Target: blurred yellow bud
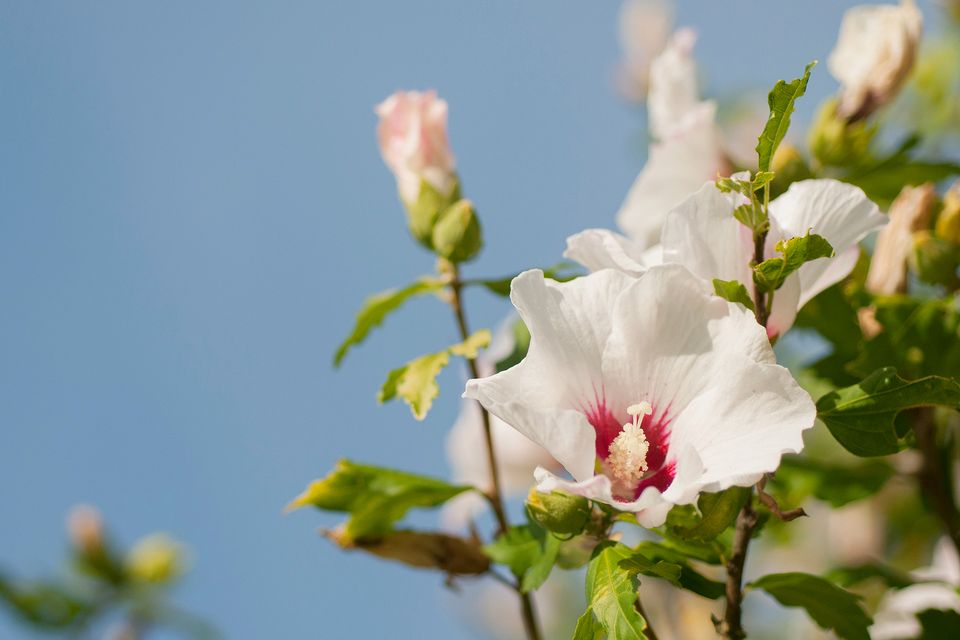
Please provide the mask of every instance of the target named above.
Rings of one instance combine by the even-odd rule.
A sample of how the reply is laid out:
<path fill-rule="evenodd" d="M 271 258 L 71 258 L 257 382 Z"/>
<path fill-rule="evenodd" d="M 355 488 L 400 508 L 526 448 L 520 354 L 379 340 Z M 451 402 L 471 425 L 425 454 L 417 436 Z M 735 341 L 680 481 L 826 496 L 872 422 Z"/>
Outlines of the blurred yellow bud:
<path fill-rule="evenodd" d="M 937 218 L 935 229 L 936 236 L 945 240 L 953 244 L 960 245 L 960 182 L 956 182 L 945 194 L 943 200 L 943 207 Z"/>
<path fill-rule="evenodd" d="M 125 564 L 128 574 L 134 579 L 142 582 L 155 583 L 159 584 L 169 582 L 180 576 L 185 571 L 183 547 L 176 541 L 167 535 L 161 533 L 151 535 L 139 540 L 128 553 Z"/>
<path fill-rule="evenodd" d="M 101 551 L 104 546 L 104 537 L 102 519 L 100 513 L 95 507 L 88 505 L 77 505 L 70 510 L 67 517 L 67 531 L 70 542 L 78 552 L 84 555 L 93 555 Z"/>

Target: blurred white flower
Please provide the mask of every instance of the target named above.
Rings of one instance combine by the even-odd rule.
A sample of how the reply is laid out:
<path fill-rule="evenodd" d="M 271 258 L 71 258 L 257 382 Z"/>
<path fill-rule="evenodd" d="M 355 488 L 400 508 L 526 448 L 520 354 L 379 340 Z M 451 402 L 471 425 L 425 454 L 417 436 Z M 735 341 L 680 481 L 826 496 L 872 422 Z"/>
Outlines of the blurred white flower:
<path fill-rule="evenodd" d="M 839 115 L 850 120 L 863 118 L 891 100 L 898 92 L 911 72 L 916 56 L 922 29 L 922 15 L 913 0 L 902 0 L 899 5 L 861 5 L 847 11 L 842 22 L 837 43 L 828 60 L 828 66 L 831 73 L 842 85 L 840 101 L 838 108 Z"/>
<path fill-rule="evenodd" d="M 650 66 L 655 56 L 663 50 L 669 36 L 673 21 L 673 4 L 667 0 L 626 0 L 621 7 L 619 18 L 619 39 L 622 52 L 622 59 L 619 76 L 619 84 L 621 92 L 627 99 L 641 103 L 646 97 L 649 86 Z"/>
<path fill-rule="evenodd" d="M 913 577 L 924 582 L 891 592 L 883 598 L 874 617 L 874 623 L 870 628 L 871 640 L 899 640 L 917 637 L 922 630 L 916 615 L 927 610 L 951 610 L 960 612 L 960 596 L 957 591 L 960 586 L 960 565 L 955 548 L 950 541 L 944 538 L 940 540 L 935 548 L 932 565 L 913 572 Z"/>
<path fill-rule="evenodd" d="M 459 415 L 447 438 L 446 447 L 448 461 L 452 470 L 453 482 L 472 485 L 484 490 L 490 490 L 491 480 L 480 406 L 474 400 L 462 400 Z M 495 416 L 490 415 L 490 421 L 503 497 L 525 496 L 532 483 L 534 470 L 539 467 L 557 468 L 557 463 L 545 450 Z M 495 363 L 509 356 L 516 346 L 513 327 L 519 318 L 512 313 L 497 330 L 489 349 L 481 353 L 477 361 L 481 375 L 492 375 L 495 371 Z M 441 514 L 441 520 L 446 529 L 457 530 L 465 528 L 476 515 L 488 507 L 483 497 L 474 492 L 468 492 L 457 497 L 446 504 Z"/>
<path fill-rule="evenodd" d="M 641 249 L 649 248 L 659 240 L 661 227 L 668 211 L 701 186 L 704 181 L 713 178 L 725 169 L 726 163 L 720 137 L 715 124 L 716 104 L 712 101 L 700 101 L 697 89 L 696 65 L 692 56 L 696 35 L 691 29 L 680 29 L 672 37 L 667 47 L 652 63 L 648 107 L 650 133 L 657 141 L 650 145 L 647 163 L 630 189 L 617 215 L 617 223 Z"/>
<path fill-rule="evenodd" d="M 778 467 L 782 453 L 802 450 L 802 431 L 813 426 L 816 411 L 808 394 L 800 388 L 787 370 L 777 365 L 767 337 L 750 312 L 713 295 L 712 287 L 679 265 L 653 267 L 637 279 L 609 268 L 563 284 L 546 279 L 539 270 L 526 271 L 513 280 L 511 298 L 532 334 L 529 352 L 521 363 L 494 376 L 468 381 L 464 397 L 478 399 L 486 408 L 551 453 L 574 479 L 566 481 L 543 468 L 536 471 L 540 491 L 563 490 L 634 512 L 643 526 L 659 526 L 673 505 L 692 503 L 701 491 L 716 492 L 731 486 L 749 486 Z"/>
<path fill-rule="evenodd" d="M 435 92 L 397 91 L 374 109 L 380 120 L 377 131 L 381 153 L 385 163 L 395 175 L 401 199 L 409 206 L 417 201 L 422 180 L 444 195 L 449 195 L 455 183 L 454 158 L 450 149 L 447 133 L 448 106 L 445 100 L 440 99 Z"/>

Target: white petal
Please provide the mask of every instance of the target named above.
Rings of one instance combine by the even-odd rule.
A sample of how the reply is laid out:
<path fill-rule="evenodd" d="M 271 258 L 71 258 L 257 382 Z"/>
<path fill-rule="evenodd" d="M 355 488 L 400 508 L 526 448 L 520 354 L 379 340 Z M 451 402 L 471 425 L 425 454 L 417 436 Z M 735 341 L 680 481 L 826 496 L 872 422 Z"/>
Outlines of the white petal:
<path fill-rule="evenodd" d="M 602 353 L 610 333 L 611 318 L 610 309 L 618 295 L 634 280 L 627 275 L 608 269 L 562 284 L 546 280 L 540 270 L 526 271 L 513 280 L 511 298 L 531 332 L 531 344 L 526 358 L 518 365 L 488 378 L 468 381 L 464 397 L 477 399 L 491 412 L 546 449 L 578 480 L 593 476 L 595 453 L 595 434 L 582 411 L 602 391 L 601 366 Z"/>
<path fill-rule="evenodd" d="M 644 248 L 622 235 L 604 229 L 588 229 L 567 238 L 567 247 L 563 255 L 579 263 L 591 271 L 596 271 L 607 268 L 616 269 L 628 274 L 637 276 L 644 272 L 647 268 Z"/>
<path fill-rule="evenodd" d="M 800 285 L 799 305 L 803 305 L 818 293 L 845 277 L 853 269 L 856 259 L 849 251 L 870 232 L 883 226 L 887 219 L 860 188 L 834 180 L 821 179 L 794 182 L 785 193 L 770 204 L 770 215 L 782 238 L 806 235 L 808 230 L 825 238 L 834 247 L 836 258 L 822 258 L 806 264 L 799 269 Z"/>
<path fill-rule="evenodd" d="M 633 240 L 646 247 L 658 242 L 664 219 L 671 209 L 724 169 L 722 150 L 714 125 L 715 105 L 711 103 L 702 103 L 685 122 L 681 130 L 657 143 L 651 145 L 647 163 L 630 189 L 617 215 L 617 223 Z"/>
<path fill-rule="evenodd" d="M 676 479 L 667 492 L 667 497 L 682 502 L 702 491 L 719 491 L 732 486 L 751 486 L 764 474 L 778 468 L 782 454 L 799 452 L 803 448 L 802 432 L 814 425 L 816 409 L 809 395 L 797 383 L 787 369 L 775 364 L 751 362 L 745 358 L 730 357 L 724 375 L 715 379 L 713 385 L 690 402 L 677 417 L 673 425 L 671 448 L 689 446 L 696 451 L 704 468 L 703 474 L 684 486 Z"/>
<path fill-rule="evenodd" d="M 738 280 L 750 289 L 752 280 L 749 264 L 753 256 L 753 243 L 750 231 L 733 217 L 734 206 L 742 203 L 741 196 L 721 193 L 713 182 L 701 185 L 698 191 L 685 200 L 670 212 L 664 225 L 662 242 L 664 263 L 682 264 L 695 274 L 711 283 L 713 279 Z"/>
<path fill-rule="evenodd" d="M 472 485 L 484 490 L 490 487 L 491 480 L 480 408 L 474 400 L 463 400 L 461 404 L 460 413 L 447 438 L 446 446 L 447 456 L 452 472 L 452 478 L 455 483 Z M 525 494 L 533 482 L 533 472 L 539 466 L 557 469 L 558 465 L 545 450 L 495 416 L 491 416 L 491 429 L 496 455 L 502 491 L 507 498 Z M 448 528 L 463 529 L 473 517 L 488 507 L 485 500 L 473 491 L 457 497 L 445 506 L 442 515 L 442 521 Z"/>

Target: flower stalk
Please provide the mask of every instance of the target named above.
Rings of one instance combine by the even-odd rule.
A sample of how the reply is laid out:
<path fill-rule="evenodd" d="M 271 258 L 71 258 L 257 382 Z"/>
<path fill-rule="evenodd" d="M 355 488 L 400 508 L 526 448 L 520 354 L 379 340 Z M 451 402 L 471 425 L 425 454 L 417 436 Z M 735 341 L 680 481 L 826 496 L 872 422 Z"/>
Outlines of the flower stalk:
<path fill-rule="evenodd" d="M 494 446 L 489 412 L 479 402 L 491 482 L 491 487 L 485 494 L 497 521 L 498 534 L 504 533 L 510 528 L 504 507 L 498 466 Z M 455 317 L 461 339 L 466 340 L 470 335 L 462 298 L 463 282 L 460 277 L 459 266 L 452 262 L 444 261 L 440 270 L 446 270 L 450 278 L 449 285 L 450 296 L 449 301 Z M 541 640 L 542 638 L 532 598 L 521 590 L 519 583 L 512 583 L 511 587 L 515 590 L 520 600 L 523 623 L 528 640 Z M 466 358 L 471 378 L 481 378 L 476 358 Z"/>

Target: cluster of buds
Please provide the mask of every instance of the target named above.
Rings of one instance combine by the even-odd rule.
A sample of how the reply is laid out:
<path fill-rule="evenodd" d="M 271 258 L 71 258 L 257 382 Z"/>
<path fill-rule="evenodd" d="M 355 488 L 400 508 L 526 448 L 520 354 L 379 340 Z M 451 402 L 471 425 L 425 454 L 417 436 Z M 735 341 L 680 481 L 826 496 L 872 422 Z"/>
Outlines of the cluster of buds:
<path fill-rule="evenodd" d="M 469 200 L 461 198 L 460 185 L 447 133 L 448 104 L 434 92 L 398 91 L 375 108 L 380 120 L 377 133 L 382 157 L 396 179 L 399 196 L 406 209 L 409 229 L 415 239 L 440 257 L 455 263 L 465 262 L 475 257 L 482 247 L 482 233 L 474 207 Z"/>
<path fill-rule="evenodd" d="M 77 567 L 86 574 L 116 586 L 132 583 L 161 585 L 171 583 L 183 574 L 186 566 L 184 550 L 180 544 L 165 534 L 154 534 L 141 539 L 125 554 L 111 543 L 106 533 L 101 515 L 96 508 L 84 504 L 72 508 L 67 517 L 67 531 Z"/>
<path fill-rule="evenodd" d="M 899 5 L 867 5 L 854 7 L 845 14 L 836 45 L 828 60 L 829 70 L 842 86 L 838 96 L 823 104 L 810 131 L 810 144 L 815 157 L 825 165 L 844 166 L 866 158 L 877 128 L 867 122 L 868 117 L 894 100 L 901 91 L 914 68 L 918 52 L 922 28 L 922 15 L 912 0 L 902 0 Z"/>

